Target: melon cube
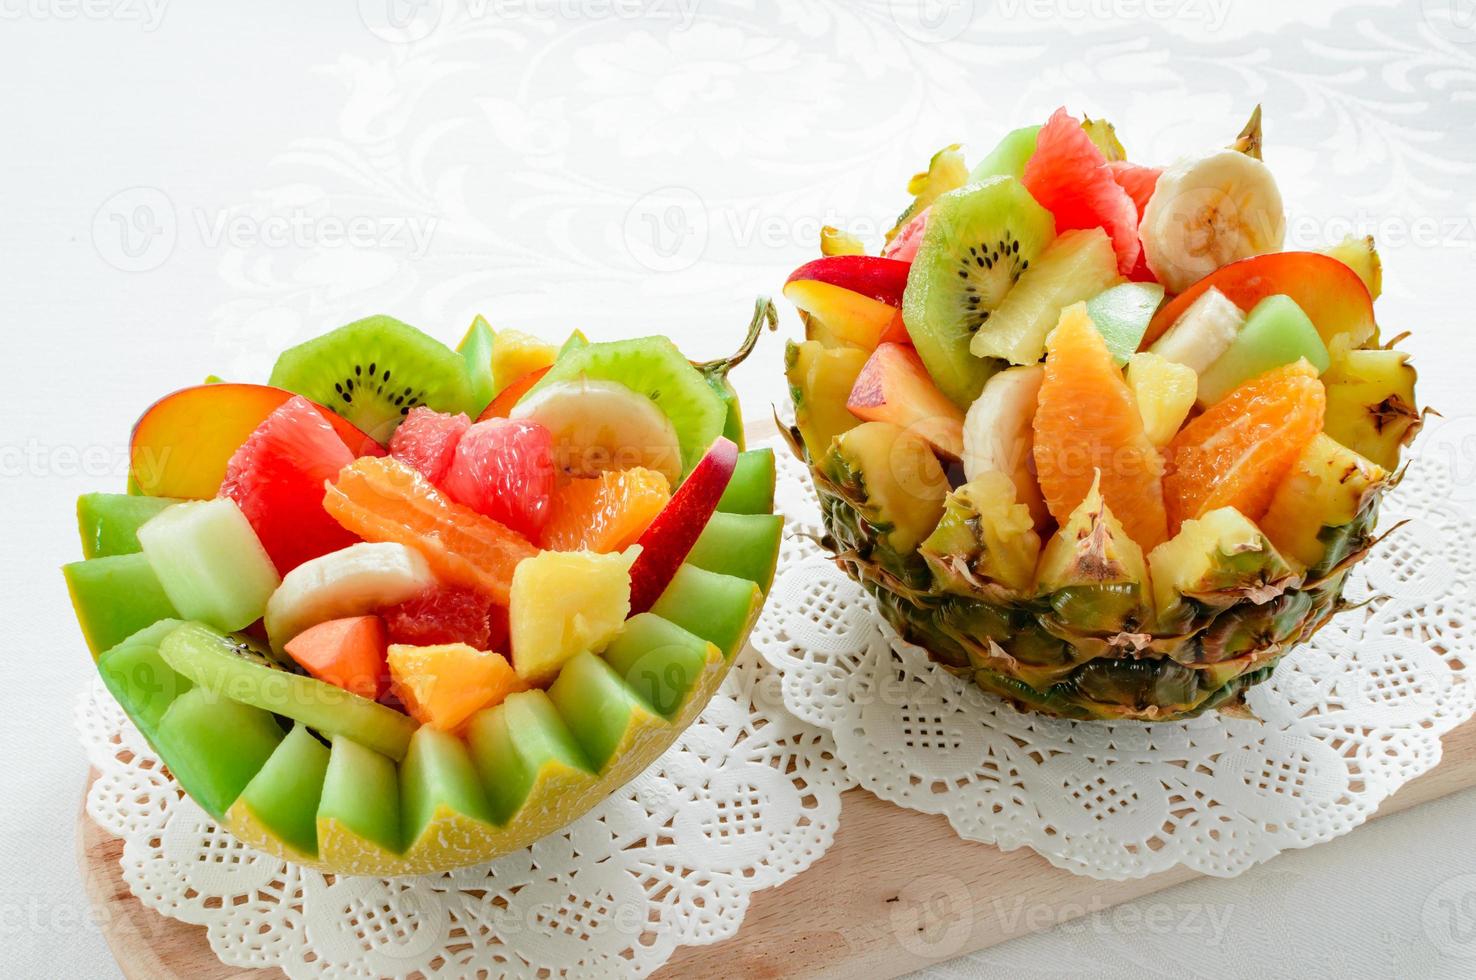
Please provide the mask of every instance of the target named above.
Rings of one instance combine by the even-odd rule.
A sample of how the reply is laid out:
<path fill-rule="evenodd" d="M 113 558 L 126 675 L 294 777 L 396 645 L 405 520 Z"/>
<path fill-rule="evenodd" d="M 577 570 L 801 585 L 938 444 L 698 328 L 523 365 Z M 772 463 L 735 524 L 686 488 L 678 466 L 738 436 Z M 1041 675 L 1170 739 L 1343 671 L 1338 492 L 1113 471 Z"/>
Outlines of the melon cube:
<path fill-rule="evenodd" d="M 524 690 L 526 686 L 501 654 L 481 651 L 459 643 L 428 647 L 393 645 L 387 650 L 392 689 L 411 715 L 423 724 L 445 731 L 454 731 L 476 712 L 502 702 L 511 693 Z"/>
<path fill-rule="evenodd" d="M 564 663 L 581 652 L 601 652 L 619 632 L 632 607 L 630 570 L 636 551 L 617 554 L 599 554 L 585 551 L 567 552 L 546 551 L 520 562 L 515 570 L 511 587 L 510 618 L 513 658 L 518 675 L 530 686 L 546 686 L 556 678 Z"/>
<path fill-rule="evenodd" d="M 229 497 L 179 504 L 163 511 L 138 529 L 138 540 L 166 595 L 182 618 L 197 620 L 227 632 L 243 629 L 262 617 L 271 596 L 282 580 L 244 513 Z"/>

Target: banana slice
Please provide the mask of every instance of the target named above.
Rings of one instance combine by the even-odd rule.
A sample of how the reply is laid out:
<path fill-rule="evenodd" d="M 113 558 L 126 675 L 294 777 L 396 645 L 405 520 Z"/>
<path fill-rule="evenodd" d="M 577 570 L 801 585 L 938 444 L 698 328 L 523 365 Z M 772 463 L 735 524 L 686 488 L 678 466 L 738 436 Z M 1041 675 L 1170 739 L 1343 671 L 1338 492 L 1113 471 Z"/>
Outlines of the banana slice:
<path fill-rule="evenodd" d="M 1039 364 L 1009 368 L 992 376 L 966 414 L 964 425 L 962 462 L 966 478 L 971 482 L 984 472 L 999 471 L 1009 477 L 1015 486 L 1017 503 L 1025 503 L 1038 527 L 1050 519 L 1032 468 L 1033 422 L 1044 369 Z"/>
<path fill-rule="evenodd" d="M 1164 170 L 1144 212 L 1139 232 L 1149 270 L 1170 292 L 1178 293 L 1228 262 L 1281 249 L 1285 235 L 1285 220 L 1281 195 L 1270 169 L 1258 159 L 1233 149 L 1220 149 L 1202 156 L 1187 158 Z"/>
<path fill-rule="evenodd" d="M 652 400 L 617 382 L 582 379 L 549 384 L 522 401 L 510 412 L 510 418 L 534 420 L 552 432 L 557 467 L 569 476 L 595 476 L 604 471 L 642 467 L 663 473 L 674 487 L 682 477 L 682 454 L 677 432 L 671 421 Z"/>
<path fill-rule="evenodd" d="M 1150 348 L 1151 352 L 1169 361 L 1188 366 L 1201 375 L 1228 350 L 1245 322 L 1245 314 L 1217 288 L 1210 287 L 1196 299 Z"/>
<path fill-rule="evenodd" d="M 311 627 L 334 619 L 370 614 L 379 609 L 409 600 L 434 588 L 439 583 L 420 553 L 397 543 L 362 543 L 306 562 L 289 573 L 266 605 L 265 626 L 273 649 L 280 654 L 289 640 Z"/>

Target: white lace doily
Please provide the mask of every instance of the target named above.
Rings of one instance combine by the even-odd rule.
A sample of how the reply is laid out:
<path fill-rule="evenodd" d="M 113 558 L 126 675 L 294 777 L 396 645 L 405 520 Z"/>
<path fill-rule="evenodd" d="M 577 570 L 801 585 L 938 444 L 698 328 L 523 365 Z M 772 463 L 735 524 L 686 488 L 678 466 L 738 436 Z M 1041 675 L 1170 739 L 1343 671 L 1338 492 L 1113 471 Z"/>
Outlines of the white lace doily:
<path fill-rule="evenodd" d="M 437 876 L 393 880 L 326 876 L 250 850 L 223 830 L 178 788 L 99 680 L 78 703 L 77 721 L 92 764 L 100 774 L 87 796 L 87 812 L 100 826 L 125 840 L 121 864 L 127 886 L 146 906 L 174 919 L 204 926 L 211 947 L 224 964 L 241 967 L 278 967 L 292 977 L 460 976 L 469 975 L 642 976 L 661 966 L 679 946 L 716 942 L 735 934 L 753 892 L 777 885 L 807 868 L 829 847 L 838 824 L 841 791 L 850 785 L 834 758 L 830 734 L 795 720 L 779 702 L 775 674 L 748 648 L 702 716 L 648 771 L 568 828 L 488 865 Z"/>
<path fill-rule="evenodd" d="M 797 716 L 834 734 L 840 759 L 861 786 L 906 808 L 945 815 L 960 836 L 1012 849 L 1027 845 L 1061 868 L 1099 878 L 1137 878 L 1180 864 L 1211 875 L 1231 876 L 1281 851 L 1329 840 L 1358 826 L 1393 792 L 1440 761 L 1440 735 L 1472 716 L 1476 693 L 1470 674 L 1476 603 L 1476 524 L 1456 502 L 1450 455 L 1427 440 L 1403 484 L 1384 503 L 1382 529 L 1406 519 L 1351 575 L 1347 596 L 1368 604 L 1340 615 L 1311 642 L 1284 659 L 1270 681 L 1252 690 L 1247 701 L 1263 723 L 1209 716 L 1174 724 L 1072 722 L 1023 713 L 930 663 L 922 650 L 898 639 L 873 610 L 871 599 L 800 532 L 821 533 L 819 512 L 805 467 L 783 451 L 778 503 L 790 521 L 790 546 L 753 643 L 782 676 L 783 700 Z"/>

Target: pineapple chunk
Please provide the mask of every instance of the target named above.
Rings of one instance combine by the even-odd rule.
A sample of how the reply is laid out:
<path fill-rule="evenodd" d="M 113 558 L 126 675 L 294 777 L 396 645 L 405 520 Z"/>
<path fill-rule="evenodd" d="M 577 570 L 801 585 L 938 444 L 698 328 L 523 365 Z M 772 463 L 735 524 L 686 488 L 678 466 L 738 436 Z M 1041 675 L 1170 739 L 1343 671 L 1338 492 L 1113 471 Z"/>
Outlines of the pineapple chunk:
<path fill-rule="evenodd" d="M 1151 619 L 1147 571 L 1141 547 L 1129 536 L 1101 497 L 1099 471 L 1089 492 L 1045 547 L 1036 576 L 1036 593 L 1049 596 L 1057 616 L 1077 630 L 1100 632 L 1136 629 Z"/>
<path fill-rule="evenodd" d="M 1155 548 L 1147 557 L 1160 620 L 1171 628 L 1186 625 L 1195 612 L 1186 599 L 1216 607 L 1226 607 L 1245 598 L 1258 605 L 1280 594 L 1297 576 L 1263 532 L 1233 507 L 1213 510 L 1199 519 L 1185 521 L 1177 535 Z"/>
<path fill-rule="evenodd" d="M 1261 527 L 1278 550 L 1309 569 L 1320 566 L 1327 554 L 1327 529 L 1343 527 L 1354 521 L 1363 510 L 1370 496 L 1378 491 L 1388 479 L 1387 471 L 1321 433 L 1308 446 L 1278 488 L 1268 511 L 1261 521 Z"/>
<path fill-rule="evenodd" d="M 1412 440 L 1421 425 L 1421 417 L 1415 403 L 1416 371 L 1408 363 L 1408 355 L 1398 351 L 1375 349 L 1361 349 L 1338 353 L 1322 380 L 1328 390 L 1324 431 L 1339 443 L 1389 471 L 1398 467 L 1402 447 Z"/>
<path fill-rule="evenodd" d="M 1174 362 L 1152 352 L 1142 352 L 1131 356 L 1126 369 L 1126 381 L 1134 396 L 1148 437 L 1156 447 L 1163 447 L 1176 435 L 1196 400 L 1198 381 L 1195 371 L 1187 365 Z"/>
<path fill-rule="evenodd" d="M 1364 283 L 1370 294 L 1370 298 L 1375 300 L 1381 295 L 1382 283 L 1382 264 L 1372 235 L 1361 238 L 1349 235 L 1342 242 L 1323 250 L 1323 254 L 1338 259 L 1354 271 Z"/>
<path fill-rule="evenodd" d="M 496 333 L 493 342 L 491 361 L 494 397 L 514 381 L 532 372 L 550 366 L 557 357 L 558 348 L 532 335 L 511 329 L 505 329 Z"/>
<path fill-rule="evenodd" d="M 563 552 L 544 551 L 519 563 L 513 574 L 509 613 L 513 658 L 517 674 L 531 686 L 545 686 L 554 680 L 565 662 L 583 651 L 599 653 L 617 636 L 630 612 L 630 567 L 638 550 L 632 549 L 624 553 L 600 554 L 585 551 Z"/>
<path fill-rule="evenodd" d="M 844 432 L 835 441 L 822 466 L 825 475 L 857 503 L 861 514 L 877 530 L 882 544 L 900 555 L 910 555 L 934 529 L 943 515 L 944 500 L 950 488 L 947 477 L 928 443 L 917 434 L 888 422 L 868 422 Z"/>
<path fill-rule="evenodd" d="M 870 352 L 852 347 L 827 348 L 820 341 L 808 340 L 798 344 L 789 342 L 786 352 L 786 374 L 795 408 L 796 421 L 810 458 L 816 461 L 824 457 L 835 437 L 860 423 L 845 406 L 857 378 L 868 359 Z"/>
<path fill-rule="evenodd" d="M 936 578 L 942 588 L 965 594 L 976 592 L 980 580 L 995 582 L 1018 592 L 1030 589 L 1041 547 L 1028 506 L 1015 502 L 1015 486 L 1007 475 L 996 470 L 981 473 L 977 478 L 947 495 L 942 521 L 920 547 Z"/>
<path fill-rule="evenodd" d="M 417 721 L 444 731 L 453 731 L 478 710 L 500 704 L 510 694 L 527 689 L 502 654 L 477 650 L 469 645 L 457 643 L 430 647 L 391 645 L 388 649 L 387 662 L 393 691 Z"/>
<path fill-rule="evenodd" d="M 825 256 L 850 255 L 865 255 L 865 247 L 859 238 L 847 232 L 827 225 L 822 227 L 820 237 L 821 254 Z"/>

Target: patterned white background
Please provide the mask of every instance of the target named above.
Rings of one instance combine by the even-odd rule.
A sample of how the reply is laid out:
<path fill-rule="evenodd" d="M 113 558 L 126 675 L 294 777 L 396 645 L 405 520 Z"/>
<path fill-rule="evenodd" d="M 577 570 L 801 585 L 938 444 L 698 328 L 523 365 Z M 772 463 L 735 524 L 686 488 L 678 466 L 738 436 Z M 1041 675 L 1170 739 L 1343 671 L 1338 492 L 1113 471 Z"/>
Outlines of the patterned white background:
<path fill-rule="evenodd" d="M 961 139 L 979 151 L 1002 129 L 1040 118 L 1059 103 L 1115 120 L 1132 156 L 1151 163 L 1230 137 L 1254 101 L 1267 105 L 1267 159 L 1280 176 L 1297 244 L 1315 244 L 1352 226 L 1383 240 L 1388 284 L 1380 318 L 1395 329 L 1414 328 L 1424 397 L 1448 413 L 1435 432 L 1449 450 L 1455 499 L 1476 502 L 1476 422 L 1470 410 L 1470 282 L 1475 271 L 1476 9 L 1471 0 L 1390 0 L 1347 5 L 1212 0 L 875 0 L 765 4 L 751 0 L 373 0 L 219 6 L 183 0 L 0 0 L 0 169 L 0 264 L 11 423 L 0 437 L 0 513 L 4 514 L 0 639 L 13 689 L 0 721 L 12 781 L 0 798 L 0 940 L 19 952 L 18 975 L 109 975 L 109 960 L 87 918 L 72 863 L 70 828 L 84 763 L 68 723 L 70 702 L 87 672 L 54 568 L 75 553 L 66 500 L 119 479 L 128 419 L 161 389 L 209 374 L 259 375 L 279 347 L 370 308 L 391 310 L 451 340 L 477 309 L 497 322 L 560 334 L 577 325 L 597 337 L 660 329 L 703 357 L 728 348 L 755 292 L 774 289 L 827 222 L 874 230 L 899 208 L 901 182 L 938 146 Z M 1470 795 L 1224 882 L 1181 889 L 1129 916 L 1020 941 L 949 972 L 1125 975 L 1469 975 L 1476 950 L 1476 858 L 1467 835 L 1476 811 Z M 755 408 L 781 396 L 774 340 L 737 379 Z M 1222 930 L 1199 932 L 1165 912 L 1190 906 L 1231 911 Z"/>

